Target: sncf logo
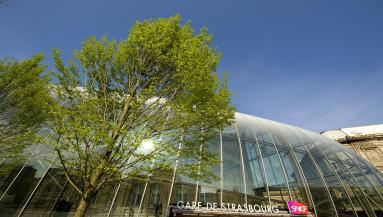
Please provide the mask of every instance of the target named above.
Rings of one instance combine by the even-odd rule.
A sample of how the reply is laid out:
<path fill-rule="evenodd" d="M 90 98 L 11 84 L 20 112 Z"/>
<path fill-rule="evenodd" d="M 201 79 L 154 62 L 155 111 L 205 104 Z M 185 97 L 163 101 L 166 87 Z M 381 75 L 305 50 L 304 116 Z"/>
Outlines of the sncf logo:
<path fill-rule="evenodd" d="M 288 201 L 288 206 L 290 214 L 299 215 L 307 215 L 308 213 L 308 209 L 306 205 L 297 201 Z"/>

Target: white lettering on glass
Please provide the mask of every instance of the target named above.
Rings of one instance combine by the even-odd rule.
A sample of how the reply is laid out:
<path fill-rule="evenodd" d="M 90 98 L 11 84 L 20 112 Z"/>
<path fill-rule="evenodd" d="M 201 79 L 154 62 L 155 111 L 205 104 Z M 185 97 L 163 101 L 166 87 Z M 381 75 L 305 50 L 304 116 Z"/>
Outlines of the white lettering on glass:
<path fill-rule="evenodd" d="M 202 210 L 215 211 L 234 212 L 257 213 L 271 213 L 276 214 L 280 211 L 276 205 L 269 206 L 271 205 L 248 204 L 221 203 L 219 207 L 216 202 L 205 202 L 205 203 L 198 201 L 199 202 L 193 201 L 192 202 L 186 201 L 187 202 L 182 201 L 178 201 L 177 204 L 177 208 L 179 209 L 190 210 Z M 291 206 L 291 209 L 295 211 L 304 211 L 305 208 L 297 206 Z"/>

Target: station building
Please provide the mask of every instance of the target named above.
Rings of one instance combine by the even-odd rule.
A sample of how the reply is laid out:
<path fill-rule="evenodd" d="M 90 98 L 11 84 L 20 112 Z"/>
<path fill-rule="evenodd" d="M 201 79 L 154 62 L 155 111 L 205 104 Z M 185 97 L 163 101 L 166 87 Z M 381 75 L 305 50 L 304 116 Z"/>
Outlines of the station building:
<path fill-rule="evenodd" d="M 203 217 L 226 216 L 297 216 L 340 217 L 363 216 L 376 217 L 383 216 L 383 174 L 370 163 L 348 148 L 325 136 L 293 126 L 245 114 L 237 113 L 235 123 L 218 134 L 206 145 L 209 150 L 217 155 L 221 163 L 213 168 L 213 173 L 221 179 L 207 183 L 177 175 L 175 167 L 174 176 L 162 181 L 152 180 L 145 183 L 126 182 L 113 184 L 105 188 L 94 197 L 86 216 L 128 217 L 150 217 L 199 216 Z M 63 176 L 56 157 L 49 145 L 37 144 L 26 149 L 26 157 L 19 160 L 17 164 L 12 165 L 2 162 L 0 174 L 0 216 L 23 216 L 32 217 L 37 216 L 68 217 L 72 216 L 80 197 Z"/>

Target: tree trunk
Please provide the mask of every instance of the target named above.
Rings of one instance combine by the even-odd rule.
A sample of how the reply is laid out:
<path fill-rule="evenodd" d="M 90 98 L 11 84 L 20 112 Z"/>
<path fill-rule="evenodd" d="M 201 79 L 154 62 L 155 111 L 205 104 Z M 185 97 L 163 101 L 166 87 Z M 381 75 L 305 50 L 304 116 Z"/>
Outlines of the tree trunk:
<path fill-rule="evenodd" d="M 89 197 L 81 197 L 80 203 L 79 204 L 77 208 L 73 217 L 84 217 L 87 209 L 89 205 L 91 198 Z"/>
<path fill-rule="evenodd" d="M 102 169 L 98 168 L 93 174 L 90 178 L 90 186 L 88 186 L 88 190 L 87 188 L 82 195 L 81 199 L 73 217 L 84 217 L 86 213 L 88 207 L 91 202 L 93 196 L 97 194 L 98 192 L 98 190 L 95 191 L 94 188 L 99 181 L 102 173 Z"/>

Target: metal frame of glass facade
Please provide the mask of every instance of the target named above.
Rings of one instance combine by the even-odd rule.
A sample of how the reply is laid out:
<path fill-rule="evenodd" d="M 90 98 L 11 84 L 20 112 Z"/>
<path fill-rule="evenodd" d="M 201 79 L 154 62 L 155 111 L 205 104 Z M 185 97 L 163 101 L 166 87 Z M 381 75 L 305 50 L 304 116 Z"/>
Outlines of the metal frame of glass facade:
<path fill-rule="evenodd" d="M 162 182 L 149 180 L 145 183 L 119 183 L 106 187 L 94 198 L 88 212 L 88 216 L 106 216 L 155 217 L 171 215 L 171 209 L 179 200 L 188 201 L 201 201 L 204 206 L 208 202 L 244 204 L 276 205 L 282 213 L 287 213 L 287 201 L 296 200 L 306 204 L 313 216 L 365 216 L 374 217 L 383 216 L 383 174 L 351 150 L 321 135 L 295 127 L 245 114 L 236 113 L 236 123 L 224 130 L 200 149 L 214 152 L 222 162 L 213 169 L 220 181 L 208 183 L 197 180 L 195 181 L 177 174 L 177 165 L 182 162 L 176 161 L 172 177 Z M 64 177 L 57 172 L 60 168 L 57 164 L 55 155 L 49 145 L 39 144 L 26 150 L 24 154 L 24 162 L 14 166 L 10 171 L 0 173 L 0 216 L 70 216 L 78 199 L 77 193 L 73 190 Z M 182 151 L 182 144 L 179 144 L 179 151 Z M 2 160 L 1 167 L 7 163 Z"/>

